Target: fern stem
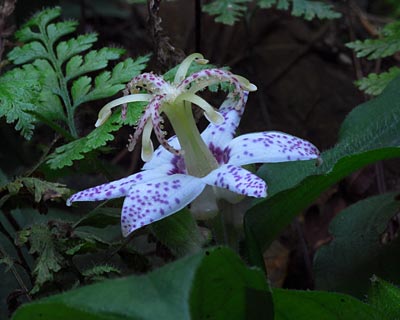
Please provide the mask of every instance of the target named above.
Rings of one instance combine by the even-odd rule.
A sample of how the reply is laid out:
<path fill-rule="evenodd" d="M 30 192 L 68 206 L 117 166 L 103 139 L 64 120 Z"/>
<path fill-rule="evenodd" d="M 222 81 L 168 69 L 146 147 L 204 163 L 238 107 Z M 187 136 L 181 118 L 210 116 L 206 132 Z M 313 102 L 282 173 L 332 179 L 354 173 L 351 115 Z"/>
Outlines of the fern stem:
<path fill-rule="evenodd" d="M 45 39 L 44 44 L 49 54 L 48 58 L 54 69 L 57 75 L 59 82 L 59 86 L 60 90 L 59 94 L 64 104 L 67 116 L 67 124 L 70 132 L 72 136 L 76 139 L 78 136 L 74 120 L 74 111 L 69 94 L 66 80 L 62 71 L 61 65 L 58 60 L 55 53 L 54 48 L 54 44 L 52 40 L 48 37 L 47 32 L 41 25 L 39 28 Z"/>

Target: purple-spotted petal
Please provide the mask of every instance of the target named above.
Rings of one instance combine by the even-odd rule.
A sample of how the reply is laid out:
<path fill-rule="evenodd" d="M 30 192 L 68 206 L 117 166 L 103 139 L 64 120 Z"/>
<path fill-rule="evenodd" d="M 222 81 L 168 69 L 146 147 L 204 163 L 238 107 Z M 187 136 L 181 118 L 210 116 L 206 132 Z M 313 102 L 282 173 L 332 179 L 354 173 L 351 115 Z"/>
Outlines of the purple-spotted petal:
<path fill-rule="evenodd" d="M 121 221 L 122 234 L 126 236 L 135 230 L 139 228 L 166 217 L 180 210 L 186 206 L 191 202 L 203 191 L 205 184 L 198 178 L 186 175 L 177 174 L 154 180 L 148 183 L 138 184 L 131 187 L 129 194 L 125 199 L 122 212 Z"/>
<path fill-rule="evenodd" d="M 127 195 L 132 185 L 139 184 L 155 179 L 166 176 L 169 171 L 171 170 L 171 166 L 167 165 L 164 165 L 157 170 L 145 171 L 140 172 L 118 180 L 107 183 L 94 187 L 81 191 L 71 196 L 67 201 L 67 205 L 70 206 L 73 202 L 82 201 L 98 201 L 108 199 L 112 199 L 125 196 Z"/>
<path fill-rule="evenodd" d="M 254 133 L 242 135 L 234 139 L 229 143 L 224 152 L 229 164 L 240 165 L 244 165 L 254 163 L 266 163 L 316 159 L 320 154 L 318 150 L 314 145 L 307 141 L 281 132 L 263 132 L 261 133 Z"/>
<path fill-rule="evenodd" d="M 208 126 L 202 133 L 201 135 L 206 144 L 209 145 L 212 143 L 214 147 L 222 149 L 232 140 L 235 134 L 237 128 L 240 122 L 241 116 L 243 113 L 245 104 L 243 104 L 240 110 L 235 109 L 235 105 L 237 104 L 236 98 L 230 93 L 227 98 L 218 110 L 219 113 L 223 116 L 224 120 L 221 124 L 218 125 L 211 123 Z M 245 94 L 245 102 L 247 101 L 247 91 Z"/>
<path fill-rule="evenodd" d="M 201 179 L 201 180 L 207 184 L 227 189 L 233 192 L 244 195 L 258 198 L 262 197 L 266 197 L 267 193 L 267 187 L 265 181 L 248 171 L 240 167 L 234 165 L 228 164 L 220 167 Z"/>
<path fill-rule="evenodd" d="M 173 163 L 173 159 L 178 156 L 175 155 L 170 152 L 162 146 L 159 146 L 155 151 L 151 160 L 145 163 L 142 169 L 147 170 L 156 169 L 167 164 L 169 164 Z M 179 149 L 181 148 L 178 140 L 176 136 L 173 136 L 167 140 L 169 145 L 170 145 L 175 149 Z"/>

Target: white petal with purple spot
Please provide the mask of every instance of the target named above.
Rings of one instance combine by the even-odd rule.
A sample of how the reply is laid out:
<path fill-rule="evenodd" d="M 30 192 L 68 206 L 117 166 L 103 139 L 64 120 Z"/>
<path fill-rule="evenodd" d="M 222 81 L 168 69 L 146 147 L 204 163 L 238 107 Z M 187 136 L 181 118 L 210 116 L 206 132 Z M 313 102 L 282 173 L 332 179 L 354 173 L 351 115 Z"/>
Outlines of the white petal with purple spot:
<path fill-rule="evenodd" d="M 127 195 L 132 185 L 139 184 L 159 178 L 167 175 L 167 174 L 171 169 L 170 165 L 159 166 L 159 170 L 143 171 L 118 180 L 107 183 L 94 187 L 81 191 L 71 196 L 67 201 L 67 205 L 70 206 L 72 202 L 83 201 L 98 201 L 108 199 L 112 199 L 125 196 Z"/>
<path fill-rule="evenodd" d="M 267 193 L 266 194 L 267 187 L 265 182 L 261 179 L 255 175 L 248 171 L 240 167 L 229 164 L 220 167 L 214 170 L 210 174 L 200 179 L 209 185 L 227 189 L 233 192 L 240 194 L 258 198 L 262 197 L 266 197 Z"/>
<path fill-rule="evenodd" d="M 158 169 L 158 167 L 166 164 L 171 163 L 175 155 L 170 152 L 163 147 L 164 146 L 159 146 L 155 151 L 151 160 L 145 163 L 142 169 L 144 170 L 157 169 Z M 170 145 L 175 149 L 179 150 L 181 148 L 178 140 L 176 136 L 173 136 L 167 140 L 169 144 Z"/>
<path fill-rule="evenodd" d="M 319 151 L 314 145 L 307 141 L 281 132 L 263 132 L 261 133 L 253 133 L 242 135 L 232 140 L 224 150 L 225 156 L 228 160 L 228 163 L 236 165 L 244 165 L 254 163 L 265 163 L 280 162 L 315 159 L 319 157 Z"/>
<path fill-rule="evenodd" d="M 125 199 L 122 211 L 121 222 L 122 234 L 126 236 L 135 230 L 139 228 L 166 217 L 182 209 L 195 199 L 203 190 L 206 185 L 198 178 L 181 174 L 176 174 L 162 178 L 153 180 L 150 182 L 132 186 L 128 194 Z"/>
<path fill-rule="evenodd" d="M 223 149 L 233 138 L 240 121 L 241 116 L 244 110 L 244 104 L 241 110 L 237 110 L 233 107 L 237 104 L 234 97 L 233 98 L 230 94 L 218 110 L 218 112 L 222 115 L 224 119 L 223 123 L 217 125 L 212 123 L 203 131 L 201 135 L 205 143 L 210 147 L 210 143 L 212 143 L 212 147 L 209 149 L 216 148 Z M 245 96 L 247 101 L 247 93 Z"/>

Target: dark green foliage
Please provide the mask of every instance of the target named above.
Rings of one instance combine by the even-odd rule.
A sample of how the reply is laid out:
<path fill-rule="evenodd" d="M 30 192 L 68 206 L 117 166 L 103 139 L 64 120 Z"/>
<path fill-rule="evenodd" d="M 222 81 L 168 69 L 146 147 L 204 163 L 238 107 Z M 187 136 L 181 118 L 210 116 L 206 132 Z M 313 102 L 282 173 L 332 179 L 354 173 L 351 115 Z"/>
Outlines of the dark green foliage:
<path fill-rule="evenodd" d="M 400 157 L 400 93 L 398 89 L 400 84 L 400 78 L 396 78 L 380 96 L 357 107 L 348 115 L 341 127 L 339 141 L 335 147 L 322 153 L 323 164 L 318 167 L 315 161 L 301 162 L 291 162 L 272 164 L 264 164 L 258 173 L 270 184 L 269 197 L 265 200 L 260 201 L 245 214 L 245 227 L 250 258 L 253 262 L 262 267 L 263 263 L 260 258 L 263 252 L 275 238 L 290 222 L 294 217 L 308 206 L 325 190 L 352 172 L 366 165 L 383 159 Z"/>
<path fill-rule="evenodd" d="M 398 280 L 400 273 L 397 266 L 400 262 L 400 257 L 396 254 L 400 247 L 399 239 L 390 239 L 387 229 L 393 216 L 397 213 L 400 206 L 400 201 L 396 200 L 398 193 L 388 193 L 360 201 L 344 210 L 331 222 L 329 231 L 334 239 L 327 245 L 322 247 L 317 251 L 314 262 L 316 288 L 324 290 L 344 292 L 362 297 L 366 294 L 370 284 L 370 279 L 374 273 L 387 279 Z"/>
<path fill-rule="evenodd" d="M 216 16 L 215 21 L 223 23 L 228 25 L 232 25 L 241 18 L 243 14 L 247 9 L 246 3 L 252 0 L 215 0 L 210 3 L 202 6 L 203 11 L 211 15 Z"/>
<path fill-rule="evenodd" d="M 391 67 L 387 72 L 383 72 L 378 74 L 374 73 L 370 73 L 368 76 L 361 79 L 355 82 L 358 88 L 363 91 L 367 94 L 376 96 L 382 93 L 382 92 L 391 81 L 400 75 L 400 68 L 396 67 Z"/>
<path fill-rule="evenodd" d="M 133 276 L 104 282 L 88 286 L 48 298 L 21 307 L 14 316 L 13 320 L 55 318 L 62 320 L 74 317 L 81 319 L 205 319 L 250 319 L 255 309 L 260 319 L 272 319 L 272 300 L 266 280 L 260 271 L 247 268 L 233 252 L 224 248 L 214 248 L 179 260 L 144 276 Z"/>

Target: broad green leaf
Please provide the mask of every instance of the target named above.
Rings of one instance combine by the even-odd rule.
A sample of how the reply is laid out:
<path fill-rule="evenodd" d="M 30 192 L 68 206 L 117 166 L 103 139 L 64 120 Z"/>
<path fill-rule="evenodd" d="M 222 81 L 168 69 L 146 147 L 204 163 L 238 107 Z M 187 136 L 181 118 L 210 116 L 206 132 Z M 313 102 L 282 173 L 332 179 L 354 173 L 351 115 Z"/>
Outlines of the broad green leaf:
<path fill-rule="evenodd" d="M 368 76 L 356 81 L 355 83 L 358 88 L 363 91 L 367 94 L 374 95 L 379 95 L 386 87 L 391 81 L 400 75 L 400 68 L 396 67 L 391 67 L 388 72 L 383 72 L 378 74 L 374 73 L 370 73 Z"/>
<path fill-rule="evenodd" d="M 243 16 L 243 14 L 247 9 L 246 3 L 247 3 L 251 0 L 215 0 L 205 5 L 203 5 L 202 10 L 207 13 L 211 15 L 216 16 L 215 21 L 223 23 L 228 25 L 232 25 Z"/>
<path fill-rule="evenodd" d="M 201 249 L 206 240 L 199 230 L 198 226 L 191 213 L 188 209 L 184 209 L 165 219 L 156 222 L 151 225 L 151 230 L 159 241 L 169 248 L 174 255 L 178 257 L 183 256 L 197 252 Z"/>
<path fill-rule="evenodd" d="M 317 251 L 314 261 L 314 269 L 316 288 L 327 290 L 345 292 L 362 297 L 366 294 L 370 284 L 370 279 L 374 273 L 391 280 L 399 279 L 400 273 L 398 269 L 400 258 L 397 253 L 400 248 L 400 241 L 396 239 L 388 243 L 384 243 L 384 234 L 389 221 L 398 211 L 400 207 L 400 201 L 394 199 L 399 196 L 396 192 L 373 197 L 360 201 L 344 210 L 334 218 L 330 225 L 329 230 L 334 239 L 327 245 L 323 246 Z"/>
<path fill-rule="evenodd" d="M 100 207 L 93 210 L 83 217 L 73 225 L 73 229 L 84 226 L 89 226 L 99 228 L 103 228 L 109 225 L 114 225 L 120 223 L 121 212 L 121 208 L 106 208 Z"/>
<path fill-rule="evenodd" d="M 388 24 L 383 28 L 381 37 L 377 39 L 368 39 L 363 41 L 357 40 L 353 42 L 347 43 L 346 46 L 352 49 L 356 52 L 357 57 L 366 57 L 369 59 L 375 59 L 382 58 L 393 55 L 400 50 L 400 21 L 396 21 Z"/>
<path fill-rule="evenodd" d="M 136 276 L 106 281 L 74 290 L 22 306 L 14 315 L 13 320 L 56 319 L 60 320 L 73 319 L 142 319 L 162 319 L 166 320 L 187 319 L 254 319 L 252 311 L 256 310 L 260 319 L 272 319 L 272 300 L 267 283 L 262 273 L 258 270 L 248 269 L 239 258 L 231 251 L 225 248 L 215 248 L 184 258 L 143 276 Z"/>
<path fill-rule="evenodd" d="M 361 319 L 366 320 L 372 320 L 389 319 L 387 318 L 382 318 L 383 315 L 370 306 L 350 296 L 342 294 L 318 291 L 305 291 L 278 289 L 273 289 L 273 298 L 275 309 L 275 320 L 308 320 L 312 319 L 335 320 Z"/>
<path fill-rule="evenodd" d="M 400 288 L 375 276 L 373 276 L 371 280 L 372 282 L 372 286 L 368 296 L 368 302 L 376 309 L 386 316 L 387 319 L 400 319 Z"/>
<path fill-rule="evenodd" d="M 357 107 L 350 113 L 342 124 L 339 141 L 335 147 L 322 153 L 323 164 L 317 167 L 315 161 L 299 162 L 290 162 L 275 164 L 267 164 L 262 166 L 259 175 L 266 180 L 269 186 L 269 196 L 255 204 L 245 215 L 245 228 L 250 259 L 261 267 L 263 266 L 261 254 L 283 229 L 291 222 L 294 217 L 308 206 L 325 190 L 352 172 L 377 161 L 400 156 L 400 78 L 396 78 L 380 96 Z"/>

